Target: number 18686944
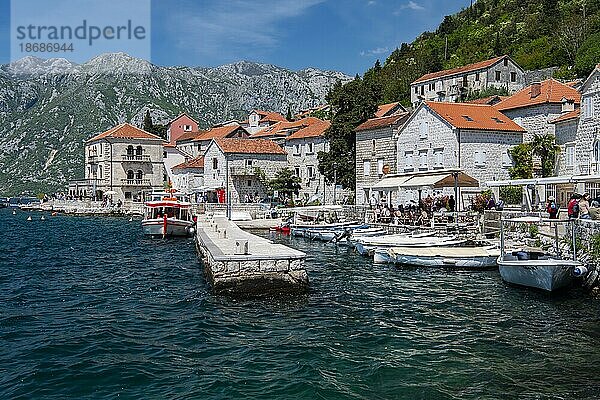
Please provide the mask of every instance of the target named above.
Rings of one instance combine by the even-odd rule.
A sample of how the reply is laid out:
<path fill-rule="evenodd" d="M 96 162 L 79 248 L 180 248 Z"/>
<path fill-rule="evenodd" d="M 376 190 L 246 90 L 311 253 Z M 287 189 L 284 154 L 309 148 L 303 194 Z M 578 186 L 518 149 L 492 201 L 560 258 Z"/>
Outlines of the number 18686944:
<path fill-rule="evenodd" d="M 74 52 L 73 43 L 21 43 L 19 44 L 21 52 L 32 52 L 36 53 L 38 52 L 42 53 L 47 52 L 57 52 L 55 53 L 64 52 Z"/>

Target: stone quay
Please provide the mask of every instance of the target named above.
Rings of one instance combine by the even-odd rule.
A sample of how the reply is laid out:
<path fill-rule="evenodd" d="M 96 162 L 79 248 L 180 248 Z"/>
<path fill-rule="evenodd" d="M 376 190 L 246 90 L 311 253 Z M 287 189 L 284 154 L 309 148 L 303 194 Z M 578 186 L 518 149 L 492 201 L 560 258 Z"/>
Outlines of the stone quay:
<path fill-rule="evenodd" d="M 295 294 L 307 292 L 308 286 L 308 276 L 304 264 L 306 254 L 301 252 L 244 231 L 223 216 L 199 215 L 197 223 L 197 228 L 195 236 L 197 249 L 204 266 L 205 273 L 215 292 L 238 297 L 260 297 L 284 294 Z"/>

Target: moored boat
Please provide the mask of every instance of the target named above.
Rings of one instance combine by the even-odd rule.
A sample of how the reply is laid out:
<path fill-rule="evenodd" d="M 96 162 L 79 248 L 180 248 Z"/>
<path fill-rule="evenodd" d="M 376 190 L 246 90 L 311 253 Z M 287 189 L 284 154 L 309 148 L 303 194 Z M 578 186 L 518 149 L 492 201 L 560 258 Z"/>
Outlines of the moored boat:
<path fill-rule="evenodd" d="M 144 218 L 142 221 L 142 227 L 144 234 L 152 236 L 190 236 L 194 231 L 194 222 L 190 207 L 190 203 L 179 199 L 176 197 L 164 197 L 160 200 L 153 200 L 145 202 L 144 207 Z"/>
<path fill-rule="evenodd" d="M 374 256 L 374 263 L 390 263 L 423 267 L 467 269 L 487 269 L 496 267 L 499 250 L 489 246 L 459 247 L 438 246 L 436 247 L 397 247 L 376 249 Z"/>

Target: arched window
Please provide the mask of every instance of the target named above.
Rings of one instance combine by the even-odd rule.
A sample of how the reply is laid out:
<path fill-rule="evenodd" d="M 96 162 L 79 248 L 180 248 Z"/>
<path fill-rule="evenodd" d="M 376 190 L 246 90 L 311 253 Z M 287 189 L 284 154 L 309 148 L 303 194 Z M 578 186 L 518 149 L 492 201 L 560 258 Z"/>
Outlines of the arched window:
<path fill-rule="evenodd" d="M 134 178 L 134 172 L 132 170 L 128 170 L 127 173 L 127 179 L 129 180 L 133 180 Z"/>
<path fill-rule="evenodd" d="M 127 155 L 133 155 L 134 153 L 134 149 L 133 145 L 129 145 L 127 148 Z"/>
<path fill-rule="evenodd" d="M 140 145 L 141 146 L 137 146 L 136 151 L 136 155 L 141 156 L 143 152 L 142 146 Z"/>
<path fill-rule="evenodd" d="M 143 179 L 143 171 L 139 170 L 138 170 L 136 174 L 136 179 L 140 180 Z"/>

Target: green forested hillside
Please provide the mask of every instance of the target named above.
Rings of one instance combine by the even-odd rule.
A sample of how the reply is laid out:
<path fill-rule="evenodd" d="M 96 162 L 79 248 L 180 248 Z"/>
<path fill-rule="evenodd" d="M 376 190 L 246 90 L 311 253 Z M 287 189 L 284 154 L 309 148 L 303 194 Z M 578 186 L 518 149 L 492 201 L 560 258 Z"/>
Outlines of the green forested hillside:
<path fill-rule="evenodd" d="M 455 67 L 501 55 L 508 54 L 525 70 L 537 69 L 554 66 L 560 67 L 556 77 L 569 79 L 586 76 L 600 60 L 600 0 L 478 0 L 471 6 L 452 16 L 446 16 L 435 32 L 424 32 L 411 44 L 403 43 L 389 56 L 382 67 L 375 66 L 366 75 L 375 75 L 381 86 L 381 102 L 401 100 L 408 105 L 410 83 L 423 74 Z"/>
<path fill-rule="evenodd" d="M 355 127 L 373 114 L 377 104 L 399 101 L 410 106 L 410 83 L 424 74 L 488 59 L 500 55 L 510 55 L 525 71 L 550 67 L 560 67 L 554 77 L 563 79 L 584 78 L 600 60 L 600 0 L 477 0 L 469 7 L 454 15 L 446 16 L 435 32 L 423 32 L 412 44 L 402 43 L 381 65 L 379 61 L 361 77 L 344 85 L 337 85 L 332 88 L 327 98 L 333 112 L 332 125 L 326 134 L 331 141 L 331 152 L 319 154 L 320 168 L 328 180 L 335 180 L 350 189 L 354 188 Z"/>

